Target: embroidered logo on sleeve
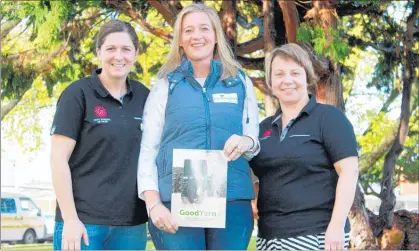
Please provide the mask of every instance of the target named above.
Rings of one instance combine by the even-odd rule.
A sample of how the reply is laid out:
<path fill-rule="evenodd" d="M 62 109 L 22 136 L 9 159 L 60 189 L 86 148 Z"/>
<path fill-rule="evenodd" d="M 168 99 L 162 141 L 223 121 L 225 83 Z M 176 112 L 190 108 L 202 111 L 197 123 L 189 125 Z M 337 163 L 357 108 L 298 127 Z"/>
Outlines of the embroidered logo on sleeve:
<path fill-rule="evenodd" d="M 237 93 L 218 93 L 216 94 L 212 94 L 214 103 L 231 103 L 238 104 L 238 100 Z"/>
<path fill-rule="evenodd" d="M 96 107 L 95 105 L 94 111 L 96 118 L 93 120 L 94 122 L 102 124 L 103 123 L 109 123 L 111 120 L 108 116 L 106 108 L 102 106 L 97 105 Z"/>

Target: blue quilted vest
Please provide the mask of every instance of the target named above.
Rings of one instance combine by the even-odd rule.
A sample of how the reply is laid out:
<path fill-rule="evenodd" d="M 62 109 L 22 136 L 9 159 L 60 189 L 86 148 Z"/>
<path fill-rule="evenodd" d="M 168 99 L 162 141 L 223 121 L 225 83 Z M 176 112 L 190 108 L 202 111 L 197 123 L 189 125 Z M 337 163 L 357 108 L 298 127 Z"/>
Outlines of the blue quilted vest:
<path fill-rule="evenodd" d="M 169 88 L 168 98 L 165 115 L 165 122 L 159 151 L 156 160 L 158 171 L 159 188 L 161 200 L 165 202 L 171 201 L 173 149 L 195 149 L 222 150 L 226 141 L 234 134 L 243 135 L 243 129 L 242 122 L 246 88 L 239 75 L 245 73 L 241 72 L 235 76 L 220 81 L 222 70 L 221 62 L 212 59 L 210 72 L 203 87 L 195 80 L 191 63 L 184 58 L 180 66 L 173 72 L 168 74 Z M 243 199 L 249 200 L 254 198 L 254 194 L 248 162 L 243 156 L 236 160 L 228 163 L 227 180 L 227 201 Z M 214 102 L 214 97 L 219 97 L 225 94 L 233 94 L 237 94 L 237 103 L 231 102 Z"/>

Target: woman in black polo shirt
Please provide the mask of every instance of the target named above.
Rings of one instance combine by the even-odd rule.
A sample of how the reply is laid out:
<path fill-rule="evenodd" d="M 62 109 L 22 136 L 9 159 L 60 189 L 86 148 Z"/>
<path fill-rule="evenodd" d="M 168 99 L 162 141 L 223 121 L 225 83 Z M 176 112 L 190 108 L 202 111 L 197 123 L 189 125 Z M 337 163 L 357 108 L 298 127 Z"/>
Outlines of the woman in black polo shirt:
<path fill-rule="evenodd" d="M 138 54 L 138 38 L 136 32 L 129 23 L 116 20 L 112 20 L 104 25 L 97 36 L 96 51 L 102 68 L 95 70 L 91 76 L 79 80 L 71 84 L 64 90 L 59 99 L 51 131 L 51 164 L 54 188 L 57 199 L 56 222 L 54 234 L 54 249 L 73 250 L 87 249 L 98 250 L 132 250 L 145 249 L 147 239 L 146 234 L 146 222 L 148 218 L 144 202 L 138 198 L 136 177 L 141 138 L 141 125 L 143 109 L 149 90 L 140 83 L 126 78 L 132 69 Z"/>
<path fill-rule="evenodd" d="M 266 81 L 280 102 L 280 107 L 274 116 L 266 118 L 260 125 L 260 140 L 261 152 L 251 161 L 251 166 L 260 183 L 258 202 L 259 218 L 258 222 L 259 230 L 257 245 L 258 250 L 317 249 L 347 249 L 349 239 L 349 223 L 347 217 L 354 198 L 358 174 L 357 144 L 352 126 L 344 114 L 333 106 L 317 103 L 314 96 L 309 95 L 308 88 L 315 85 L 316 79 L 311 61 L 306 51 L 296 44 L 287 44 L 273 50 L 270 56 L 266 60 Z"/>

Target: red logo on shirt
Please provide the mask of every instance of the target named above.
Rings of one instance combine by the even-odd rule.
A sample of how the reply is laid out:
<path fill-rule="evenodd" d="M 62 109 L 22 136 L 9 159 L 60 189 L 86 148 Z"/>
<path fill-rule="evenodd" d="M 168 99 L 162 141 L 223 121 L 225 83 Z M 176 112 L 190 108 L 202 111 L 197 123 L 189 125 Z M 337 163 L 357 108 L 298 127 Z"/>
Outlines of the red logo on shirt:
<path fill-rule="evenodd" d="M 104 118 L 107 117 L 107 111 L 103 106 L 99 106 L 99 105 L 95 107 L 94 110 L 96 116 L 100 118 Z"/>
<path fill-rule="evenodd" d="M 272 133 L 272 129 L 270 129 L 266 130 L 263 134 L 263 137 L 269 137 Z"/>

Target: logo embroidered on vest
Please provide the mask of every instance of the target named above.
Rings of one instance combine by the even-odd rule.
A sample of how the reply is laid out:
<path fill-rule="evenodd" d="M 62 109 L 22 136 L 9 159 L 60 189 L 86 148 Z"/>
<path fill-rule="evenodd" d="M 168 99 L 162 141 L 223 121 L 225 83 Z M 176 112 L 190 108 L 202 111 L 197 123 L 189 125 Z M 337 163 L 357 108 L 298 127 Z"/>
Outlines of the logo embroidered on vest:
<path fill-rule="evenodd" d="M 238 100 L 237 93 L 218 93 L 216 94 L 212 94 L 214 103 L 231 103 L 238 104 Z"/>

